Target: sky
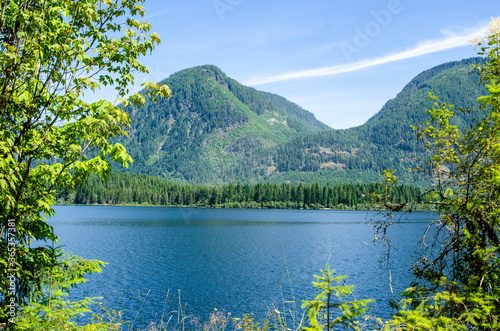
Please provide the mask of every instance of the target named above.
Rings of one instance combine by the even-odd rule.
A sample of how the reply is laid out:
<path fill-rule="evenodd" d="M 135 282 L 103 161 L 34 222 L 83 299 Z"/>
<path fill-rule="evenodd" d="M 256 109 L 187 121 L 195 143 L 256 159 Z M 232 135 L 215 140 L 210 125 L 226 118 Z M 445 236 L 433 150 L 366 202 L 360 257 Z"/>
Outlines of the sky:
<path fill-rule="evenodd" d="M 500 16 L 500 2 L 496 0 L 325 0 L 147 0 L 144 4 L 146 11 L 145 18 L 151 23 L 153 31 L 161 35 L 162 43 L 142 61 L 150 70 L 150 74 L 138 74 L 133 92 L 139 90 L 138 84 L 147 81 L 157 82 L 180 70 L 206 64 L 216 65 L 228 76 L 248 86 L 278 94 L 314 113 L 317 119 L 338 130 L 361 125 L 378 112 L 389 99 L 394 98 L 411 79 L 421 72 L 439 64 L 475 56 L 477 52 L 468 40 L 483 33 L 491 18 Z"/>

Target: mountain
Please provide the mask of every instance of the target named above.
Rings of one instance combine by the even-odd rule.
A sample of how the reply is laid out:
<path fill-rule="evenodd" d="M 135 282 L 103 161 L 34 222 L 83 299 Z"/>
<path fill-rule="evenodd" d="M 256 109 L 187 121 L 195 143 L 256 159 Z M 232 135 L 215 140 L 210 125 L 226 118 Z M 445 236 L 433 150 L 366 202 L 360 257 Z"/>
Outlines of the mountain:
<path fill-rule="evenodd" d="M 422 126 L 431 119 L 427 112 L 432 106 L 434 101 L 428 100 L 430 92 L 439 97 L 438 101 L 464 108 L 478 108 L 477 98 L 487 93 L 476 72 L 472 72 L 473 65 L 484 62 L 483 58 L 471 58 L 464 60 L 443 64 L 421 73 L 408 83 L 396 97 L 388 101 L 379 112 L 361 126 L 345 130 L 335 130 L 297 138 L 280 146 L 270 156 L 272 164 L 276 167 L 276 175 L 269 180 L 276 182 L 287 180 L 298 181 L 343 182 L 371 182 L 381 180 L 380 173 L 386 169 L 394 169 L 406 183 L 417 184 L 422 180 L 418 173 L 410 173 L 401 170 L 425 165 L 420 161 L 426 157 L 423 142 L 416 140 L 416 133 L 410 126 Z M 475 113 L 457 113 L 453 123 L 464 129 L 472 122 Z"/>
<path fill-rule="evenodd" d="M 153 103 L 147 98 L 142 108 L 131 107 L 125 108 L 131 119 L 131 127 L 128 131 L 129 136 L 120 140 L 135 161 L 131 171 L 169 178 L 176 178 L 182 181 L 202 183 L 220 183 L 250 178 L 255 176 L 255 169 L 249 169 L 241 165 L 244 159 L 280 145 L 294 138 L 321 131 L 332 129 L 315 119 L 314 115 L 281 97 L 247 87 L 228 77 L 218 67 L 207 65 L 184 70 L 174 74 L 160 83 L 168 85 L 172 91 L 172 98 Z"/>
<path fill-rule="evenodd" d="M 128 137 L 120 140 L 135 161 L 130 171 L 199 184 L 216 184 L 239 181 L 248 182 L 264 181 L 279 182 L 375 182 L 381 179 L 380 172 L 385 169 L 396 169 L 407 183 L 418 183 L 421 179 L 418 174 L 403 174 L 402 170 L 409 167 L 414 168 L 422 163 L 417 159 L 424 155 L 423 144 L 416 140 L 416 135 L 411 125 L 421 125 L 430 119 L 426 111 L 432 107 L 432 101 L 427 100 L 430 92 L 440 97 L 439 101 L 464 107 L 477 107 L 477 98 L 486 93 L 477 74 L 471 73 L 472 65 L 483 62 L 483 58 L 472 58 L 465 60 L 447 63 L 421 73 L 405 86 L 395 98 L 388 101 L 380 111 L 363 125 L 345 130 L 334 130 L 316 120 L 313 114 L 279 96 L 247 87 L 228 77 L 219 68 L 212 66 L 202 66 L 184 70 L 172 75 L 160 83 L 169 85 L 173 92 L 171 99 L 153 104 L 149 99 L 141 109 L 130 107 L 126 109 L 130 115 L 132 123 Z M 463 128 L 473 121 L 471 115 L 464 114 L 456 117 L 456 123 Z"/>

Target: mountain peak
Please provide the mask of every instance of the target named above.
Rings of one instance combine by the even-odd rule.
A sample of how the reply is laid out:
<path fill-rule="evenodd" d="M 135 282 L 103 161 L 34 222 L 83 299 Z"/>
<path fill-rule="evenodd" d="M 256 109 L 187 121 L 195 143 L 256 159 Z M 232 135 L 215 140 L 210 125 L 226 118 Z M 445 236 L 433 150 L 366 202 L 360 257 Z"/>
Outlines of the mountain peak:
<path fill-rule="evenodd" d="M 202 74 L 206 74 L 211 77 L 215 77 L 228 78 L 226 74 L 218 67 L 214 65 L 205 64 L 207 65 L 202 65 L 184 69 L 177 72 L 171 75 L 168 79 L 179 76 L 192 75 Z"/>
<path fill-rule="evenodd" d="M 236 180 L 238 171 L 228 175 L 223 168 L 232 168 L 237 169 L 242 158 L 259 153 L 297 137 L 331 128 L 315 119 L 314 115 L 283 98 L 261 92 L 253 88 L 245 86 L 224 74 L 221 69 L 213 65 L 203 65 L 179 71 L 160 83 L 169 85 L 173 95 L 167 100 L 161 99 L 156 105 L 146 96 L 146 103 L 140 110 L 131 106 L 126 109 L 130 116 L 132 122 L 128 140 L 123 142 L 130 154 L 136 161 L 133 170 L 154 175 L 166 176 L 170 174 L 188 181 L 206 182 L 229 181 Z M 264 173 L 269 170 L 265 166 Z"/>

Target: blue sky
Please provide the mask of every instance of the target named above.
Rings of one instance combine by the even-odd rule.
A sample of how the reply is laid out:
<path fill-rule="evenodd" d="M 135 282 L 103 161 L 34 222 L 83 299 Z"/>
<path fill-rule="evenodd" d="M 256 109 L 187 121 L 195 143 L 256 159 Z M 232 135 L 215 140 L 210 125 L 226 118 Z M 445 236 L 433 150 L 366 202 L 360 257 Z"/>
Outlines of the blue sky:
<path fill-rule="evenodd" d="M 379 0 L 313 0 L 309 1 L 281 0 L 146 0 L 146 18 L 162 38 L 162 44 L 143 61 L 150 70 L 150 75 L 137 75 L 137 82 L 159 81 L 180 70 L 198 65 L 213 64 L 219 67 L 229 76 L 249 86 L 281 95 L 314 113 L 317 118 L 332 127 L 340 129 L 360 125 L 380 110 L 387 100 L 394 97 L 415 75 L 438 64 L 475 56 L 476 50 L 466 42 L 470 37 L 478 34 L 489 22 L 492 16 L 500 16 L 500 3 L 496 0 Z"/>

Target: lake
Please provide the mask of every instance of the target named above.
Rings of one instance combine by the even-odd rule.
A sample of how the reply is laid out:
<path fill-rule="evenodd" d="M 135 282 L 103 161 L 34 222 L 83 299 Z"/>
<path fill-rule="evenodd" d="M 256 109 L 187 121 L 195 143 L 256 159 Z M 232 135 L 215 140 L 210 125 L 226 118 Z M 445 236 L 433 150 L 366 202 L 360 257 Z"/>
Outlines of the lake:
<path fill-rule="evenodd" d="M 383 253 L 381 245 L 373 242 L 373 230 L 366 221 L 373 213 L 353 211 L 215 209 L 100 206 L 55 206 L 56 215 L 49 220 L 65 249 L 84 258 L 101 260 L 108 263 L 101 274 L 90 275 L 88 283 L 73 291 L 72 298 L 102 296 L 104 306 L 123 311 L 125 320 L 132 320 L 138 315 L 136 326 L 144 326 L 154 321 L 158 322 L 163 314 L 178 309 L 180 290 L 183 310 L 204 319 L 215 309 L 227 311 L 236 317 L 251 312 L 259 320 L 274 304 L 282 310 L 284 302 L 294 299 L 300 308 L 301 300 L 314 298 L 313 276 L 329 262 L 338 275 L 348 275 L 347 285 L 356 285 L 354 293 L 357 299 L 376 298 L 371 315 L 388 318 L 392 312 L 388 305 L 391 296 L 389 276 L 391 270 L 393 288 L 397 294 L 407 287 L 411 280 L 409 270 L 414 250 L 418 247 L 418 240 L 436 214 L 425 212 L 411 213 L 390 229 L 389 234 L 393 244 L 390 267 L 380 263 Z M 285 309 L 291 308 L 291 304 L 286 303 Z"/>

